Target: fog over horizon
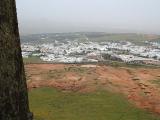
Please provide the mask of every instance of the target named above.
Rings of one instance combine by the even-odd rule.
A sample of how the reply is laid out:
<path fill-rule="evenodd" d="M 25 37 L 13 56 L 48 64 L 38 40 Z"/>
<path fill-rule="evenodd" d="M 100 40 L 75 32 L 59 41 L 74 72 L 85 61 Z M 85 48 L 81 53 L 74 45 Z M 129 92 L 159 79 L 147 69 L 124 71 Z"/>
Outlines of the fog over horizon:
<path fill-rule="evenodd" d="M 51 33 L 74 32 L 96 32 L 119 33 L 141 33 L 160 34 L 160 0 L 16 0 L 17 4 L 18 19 L 20 31 L 21 35 L 28 34 Z"/>

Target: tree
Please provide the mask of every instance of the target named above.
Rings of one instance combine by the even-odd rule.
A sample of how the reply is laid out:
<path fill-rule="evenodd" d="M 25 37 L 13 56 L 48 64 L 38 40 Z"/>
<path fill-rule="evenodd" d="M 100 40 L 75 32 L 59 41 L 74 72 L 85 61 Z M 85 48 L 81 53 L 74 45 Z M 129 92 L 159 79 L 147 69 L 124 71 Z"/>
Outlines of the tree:
<path fill-rule="evenodd" d="M 24 68 L 21 52 L 20 43 L 20 39 L 19 35 L 17 17 L 15 0 L 0 0 L 0 120 L 32 120 L 32 115 L 29 110 L 28 99 L 27 87 L 26 82 Z"/>

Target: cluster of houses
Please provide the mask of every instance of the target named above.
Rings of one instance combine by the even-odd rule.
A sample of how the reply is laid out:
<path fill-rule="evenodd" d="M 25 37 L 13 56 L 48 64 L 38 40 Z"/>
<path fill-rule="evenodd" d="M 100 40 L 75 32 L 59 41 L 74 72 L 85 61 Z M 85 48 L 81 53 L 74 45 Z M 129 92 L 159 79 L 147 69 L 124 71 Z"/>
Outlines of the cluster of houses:
<path fill-rule="evenodd" d="M 51 62 L 71 63 L 92 62 L 96 62 L 108 60 L 120 60 L 124 62 L 135 62 L 139 61 L 141 62 L 148 61 L 152 62 L 151 61 L 159 63 L 160 59 L 160 44 L 155 42 L 147 42 L 149 41 L 144 42 L 144 45 L 137 45 L 133 43 L 127 41 L 111 42 L 93 42 L 89 41 L 85 42 L 79 42 L 77 40 L 73 41 L 66 41 L 65 43 L 60 41 L 56 41 L 52 43 L 35 44 L 31 43 L 25 43 L 21 45 L 22 49 L 22 53 L 23 57 L 27 58 L 29 57 L 36 56 L 40 58 L 41 60 Z M 103 56 L 108 56 L 106 57 Z"/>

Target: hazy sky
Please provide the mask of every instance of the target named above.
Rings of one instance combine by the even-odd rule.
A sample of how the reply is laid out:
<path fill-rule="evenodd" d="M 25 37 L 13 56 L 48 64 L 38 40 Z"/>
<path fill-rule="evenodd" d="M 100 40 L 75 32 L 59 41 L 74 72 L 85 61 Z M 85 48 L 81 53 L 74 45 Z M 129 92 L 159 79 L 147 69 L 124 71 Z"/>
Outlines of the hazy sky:
<path fill-rule="evenodd" d="M 71 32 L 90 31 L 94 32 L 96 31 L 103 32 L 101 31 L 108 32 L 137 32 L 156 33 L 160 34 L 160 0 L 17 0 L 17 5 L 19 24 L 21 34 L 40 33 L 64 32 Z"/>

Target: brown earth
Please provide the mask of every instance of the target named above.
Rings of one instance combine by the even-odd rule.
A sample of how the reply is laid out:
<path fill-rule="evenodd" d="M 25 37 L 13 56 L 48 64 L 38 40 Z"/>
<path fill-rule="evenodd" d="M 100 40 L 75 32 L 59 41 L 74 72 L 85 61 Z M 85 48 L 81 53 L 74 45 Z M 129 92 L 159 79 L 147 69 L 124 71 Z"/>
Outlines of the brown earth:
<path fill-rule="evenodd" d="M 107 90 L 124 94 L 126 97 L 138 107 L 146 109 L 157 113 L 160 114 L 160 68 L 139 68 L 117 67 L 113 67 L 104 65 L 98 66 L 100 65 L 87 65 L 67 64 L 30 64 L 25 66 L 28 83 L 28 89 L 36 88 L 41 87 L 52 87 L 60 89 L 66 91 L 89 92 L 91 92 L 99 89 L 103 90 Z"/>

